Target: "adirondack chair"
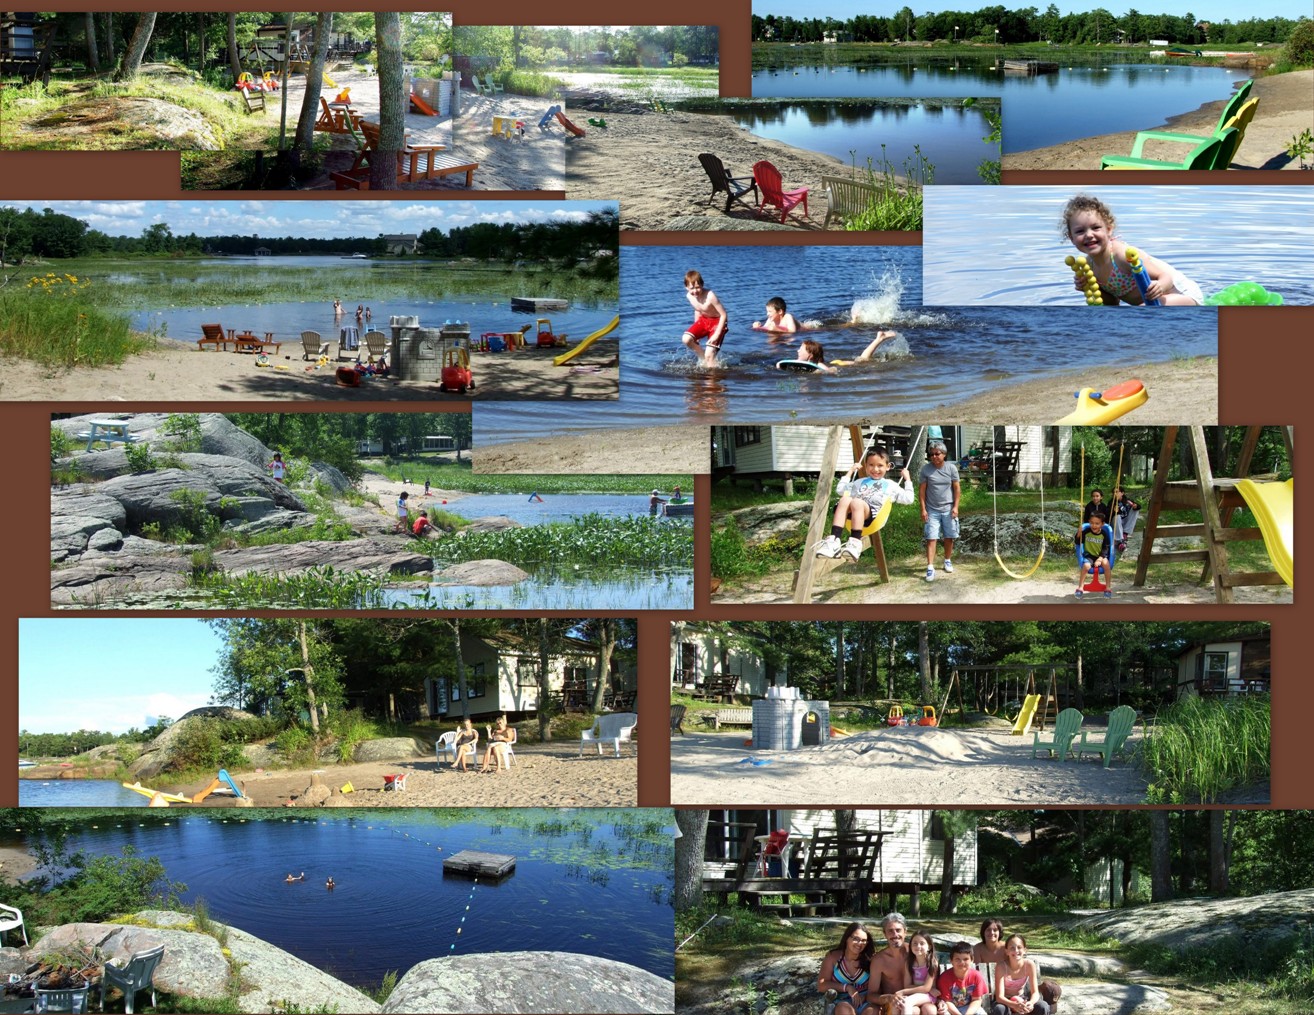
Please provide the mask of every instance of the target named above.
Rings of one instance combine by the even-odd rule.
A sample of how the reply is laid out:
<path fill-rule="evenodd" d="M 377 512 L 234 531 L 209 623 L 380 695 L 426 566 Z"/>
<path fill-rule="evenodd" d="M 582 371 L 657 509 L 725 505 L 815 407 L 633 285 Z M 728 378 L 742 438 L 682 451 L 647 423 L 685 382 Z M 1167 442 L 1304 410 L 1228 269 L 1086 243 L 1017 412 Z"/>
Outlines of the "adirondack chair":
<path fill-rule="evenodd" d="M 361 338 L 368 351 L 370 359 L 382 360 L 387 356 L 388 352 L 389 339 L 387 335 L 378 331 L 369 331 Z"/>
<path fill-rule="evenodd" d="M 760 204 L 757 182 L 751 177 L 733 178 L 718 156 L 710 153 L 702 153 L 697 156 L 711 182 L 712 192 L 709 204 L 721 191 L 726 194 L 725 212 L 729 214 L 733 202 L 737 200 L 749 207 L 743 196 L 752 192 L 756 203 Z"/>
<path fill-rule="evenodd" d="M 1229 128 L 1200 143 L 1179 163 L 1169 161 L 1130 157 L 1104 156 L 1101 161 L 1101 169 L 1112 170 L 1206 170 L 1216 168 L 1217 164 L 1230 165 L 1231 158 L 1239 142 L 1237 128 Z"/>
<path fill-rule="evenodd" d="M 323 356 L 327 355 L 329 343 L 323 339 L 318 332 L 306 330 L 302 332 L 301 339 L 303 346 L 303 360 L 318 359 Z"/>
<path fill-rule="evenodd" d="M 670 733 L 683 735 L 684 733 L 682 726 L 683 721 L 687 711 L 687 706 L 674 704 L 670 706 Z"/>
<path fill-rule="evenodd" d="M 208 346 L 213 346 L 217 349 L 226 349 L 228 340 L 224 329 L 221 324 L 202 324 L 203 337 L 197 341 L 198 349 L 203 350 Z"/>
<path fill-rule="evenodd" d="M 487 93 L 491 95 L 502 94 L 506 93 L 503 85 L 497 82 L 490 76 L 486 76 L 485 88 L 487 89 Z"/>
<path fill-rule="evenodd" d="M 471 83 L 477 95 L 482 96 L 487 96 L 492 94 L 487 85 L 482 84 L 477 76 L 472 73 L 470 77 Z"/>
<path fill-rule="evenodd" d="M 759 212 L 765 205 L 775 205 L 781 209 L 780 223 L 784 223 L 789 212 L 798 205 L 802 204 L 804 216 L 808 215 L 807 202 L 808 188 L 804 187 L 788 191 L 783 190 L 781 175 L 774 165 L 768 161 L 764 160 L 753 164 L 753 178 L 760 189 Z"/>
<path fill-rule="evenodd" d="M 1254 80 L 1247 80 L 1238 86 L 1224 107 L 1210 136 L 1216 136 L 1222 132 L 1237 115 L 1248 100 Z M 1144 131 L 1137 133 L 1131 155 L 1138 158 L 1146 141 L 1151 139 L 1178 140 L 1191 135 L 1183 135 L 1172 132 Z M 1198 141 L 1204 138 L 1197 136 L 1192 139 Z"/>
<path fill-rule="evenodd" d="M 582 755 L 584 745 L 590 743 L 597 744 L 598 754 L 602 754 L 603 743 L 612 743 L 616 757 L 621 757 L 620 746 L 621 741 L 632 742 L 632 734 L 637 724 L 637 714 L 632 712 L 603 714 L 597 717 L 593 727 L 581 732 L 581 741 L 579 754 Z"/>
<path fill-rule="evenodd" d="M 1042 734 L 1038 730 L 1034 733 L 1032 757 L 1034 759 L 1039 749 L 1048 748 L 1049 755 L 1052 759 L 1056 753 L 1061 761 L 1065 760 L 1071 749 L 1071 744 L 1085 718 L 1078 709 L 1068 708 L 1059 713 L 1054 726 L 1052 739 L 1047 743 L 1043 743 L 1041 739 Z"/>
<path fill-rule="evenodd" d="M 150 991 L 152 1007 L 156 1006 L 156 995 L 153 980 L 155 970 L 163 956 L 165 947 L 162 943 L 157 947 L 132 954 L 127 965 L 122 967 L 107 962 L 103 967 L 100 990 L 101 1012 L 105 1011 L 105 999 L 107 990 L 113 986 L 123 991 L 126 1015 L 133 1015 L 135 995 L 140 992 Z"/>
<path fill-rule="evenodd" d="M 471 187 L 473 171 L 478 168 L 478 163 L 464 163 L 459 160 L 440 154 L 446 151 L 445 145 L 414 145 L 404 141 L 402 148 L 396 151 L 399 181 L 409 182 L 462 172 L 466 173 L 466 185 Z M 356 160 L 351 169 L 353 173 L 361 169 L 380 148 L 380 128 L 378 124 L 362 120 L 359 125 L 363 138 Z"/>
<path fill-rule="evenodd" d="M 1080 744 L 1076 750 L 1080 759 L 1087 751 L 1103 755 L 1103 767 L 1107 769 L 1114 755 L 1122 750 L 1132 730 L 1136 714 L 1131 706 L 1123 705 L 1114 709 L 1109 716 L 1107 729 L 1103 740 L 1098 742 L 1088 741 L 1086 732 L 1082 732 Z"/>
<path fill-rule="evenodd" d="M 1227 169 L 1244 139 L 1245 133 L 1256 112 L 1260 100 L 1257 96 L 1242 103 L 1235 113 L 1218 128 L 1213 135 L 1197 135 L 1163 131 L 1141 132 L 1137 134 L 1130 157 L 1139 158 L 1145 155 L 1144 149 L 1147 142 L 1182 143 L 1196 146 L 1224 133 L 1227 129 L 1235 128 L 1237 132 L 1234 149 L 1229 153 L 1223 146 L 1219 149 L 1213 169 Z"/>

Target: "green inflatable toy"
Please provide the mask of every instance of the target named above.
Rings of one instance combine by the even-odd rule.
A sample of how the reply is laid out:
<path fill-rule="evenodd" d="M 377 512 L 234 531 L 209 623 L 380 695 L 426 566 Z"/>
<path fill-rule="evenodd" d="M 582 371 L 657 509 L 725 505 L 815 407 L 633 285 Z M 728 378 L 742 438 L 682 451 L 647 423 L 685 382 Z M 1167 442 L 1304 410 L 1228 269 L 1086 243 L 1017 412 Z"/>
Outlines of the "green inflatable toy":
<path fill-rule="evenodd" d="M 1255 282 L 1247 281 L 1233 284 L 1205 299 L 1205 305 L 1216 306 L 1247 306 L 1282 305 L 1283 299 L 1280 294 L 1267 291 L 1263 286 Z"/>

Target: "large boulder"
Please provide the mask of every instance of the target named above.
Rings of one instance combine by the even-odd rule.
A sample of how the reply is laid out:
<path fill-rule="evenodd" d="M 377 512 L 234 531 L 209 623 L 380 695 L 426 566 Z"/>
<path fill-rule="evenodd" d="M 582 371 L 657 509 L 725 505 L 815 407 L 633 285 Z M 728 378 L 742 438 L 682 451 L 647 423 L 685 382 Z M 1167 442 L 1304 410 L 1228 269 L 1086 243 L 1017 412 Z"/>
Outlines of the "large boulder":
<path fill-rule="evenodd" d="M 674 1012 L 674 983 L 639 968 L 612 960 L 564 952 L 508 952 L 491 957 L 483 954 L 433 959 L 415 965 L 402 977 L 381 1010 L 387 1013 L 465 1013 L 471 1010 L 472 999 L 478 999 L 479 1010 L 512 1015 L 523 1013 L 609 1013 L 613 1015 Z M 496 975 L 490 975 L 490 961 L 495 961 Z"/>
<path fill-rule="evenodd" d="M 428 755 L 428 751 L 416 739 L 405 737 L 371 739 L 361 743 L 355 748 L 354 760 L 358 762 L 371 762 L 405 760 Z"/>
<path fill-rule="evenodd" d="M 226 721 L 248 720 L 256 718 L 250 713 L 225 706 L 203 706 L 186 713 L 153 739 L 129 767 L 130 774 L 137 780 L 149 780 L 171 769 L 174 765 L 178 743 L 190 726 L 201 721 Z"/>
<path fill-rule="evenodd" d="M 239 459 L 264 471 L 273 453 L 255 437 L 240 429 L 220 413 L 202 413 L 199 418 L 201 433 L 200 454 Z M 168 433 L 168 413 L 137 413 L 127 418 L 130 435 L 150 444 L 153 454 L 171 453 L 178 439 Z M 95 477 L 121 474 L 129 470 L 122 446 L 117 446 L 106 451 L 78 452 L 73 455 L 83 473 Z M 104 413 L 93 413 L 52 422 L 52 427 L 63 430 L 78 444 L 76 434 L 86 431 L 90 420 L 104 417 Z"/>
<path fill-rule="evenodd" d="M 352 482 L 336 467 L 324 462 L 312 462 L 311 467 L 311 482 L 322 482 L 336 494 L 344 494 L 353 488 Z"/>
<path fill-rule="evenodd" d="M 492 586 L 513 585 L 530 577 L 528 573 L 510 563 L 494 559 L 479 559 L 449 566 L 436 573 L 433 578 L 434 584 L 441 586 Z"/>
<path fill-rule="evenodd" d="M 471 520 L 461 531 L 461 534 L 481 532 L 493 532 L 522 527 L 520 523 L 506 516 L 485 516 Z"/>

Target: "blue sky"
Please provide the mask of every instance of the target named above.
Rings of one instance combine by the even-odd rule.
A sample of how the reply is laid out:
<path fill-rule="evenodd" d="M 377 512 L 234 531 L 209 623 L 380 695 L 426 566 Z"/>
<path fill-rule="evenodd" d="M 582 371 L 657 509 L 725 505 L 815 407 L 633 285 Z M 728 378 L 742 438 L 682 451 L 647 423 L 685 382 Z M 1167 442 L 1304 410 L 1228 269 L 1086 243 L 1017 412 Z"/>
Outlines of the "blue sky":
<path fill-rule="evenodd" d="M 189 710 L 208 703 L 214 678 L 210 671 L 218 660 L 223 645 L 218 633 L 199 620 L 142 618 L 44 618 L 19 620 L 19 729 L 35 733 L 67 732 L 85 729 L 116 733 L 153 724 L 160 715 L 176 719 Z"/>
<path fill-rule="evenodd" d="M 1309 18 L 1311 11 L 1309 0 L 1264 0 L 1254 8 L 1239 9 L 1237 4 L 1228 0 L 1197 0 L 1186 5 L 1172 6 L 1152 3 L 1136 4 L 1133 8 L 1144 14 L 1194 15 L 1199 20 L 1218 22 L 1229 20 L 1236 22 L 1252 18 L 1286 17 L 1294 20 L 1303 15 Z M 818 3 L 813 0 L 753 0 L 752 13 L 763 17 L 772 14 L 800 19 L 833 17 L 839 20 L 847 20 L 856 15 L 890 16 L 906 4 L 892 0 L 877 4 L 856 0 L 824 0 Z M 1055 1 L 1061 14 L 1081 13 L 1102 5 L 1119 18 L 1134 6 L 1129 4 L 1084 2 L 1080 5 Z M 972 11 L 988 6 L 985 2 L 931 4 L 906 3 L 917 15 L 948 10 Z M 1029 0 L 1028 3 L 1004 4 L 1007 9 L 1016 10 L 1035 5 L 1043 13 L 1050 0 Z"/>
<path fill-rule="evenodd" d="M 381 233 L 419 233 L 432 227 L 443 230 L 480 223 L 540 223 L 583 220 L 590 212 L 616 208 L 616 202 L 576 201 L 393 200 L 387 201 L 197 201 L 4 201 L 0 205 L 39 210 L 46 208 L 80 219 L 105 234 L 136 236 L 151 225 L 165 221 L 174 235 L 256 235 L 268 237 L 294 236 L 316 238 L 343 236 L 375 236 Z"/>

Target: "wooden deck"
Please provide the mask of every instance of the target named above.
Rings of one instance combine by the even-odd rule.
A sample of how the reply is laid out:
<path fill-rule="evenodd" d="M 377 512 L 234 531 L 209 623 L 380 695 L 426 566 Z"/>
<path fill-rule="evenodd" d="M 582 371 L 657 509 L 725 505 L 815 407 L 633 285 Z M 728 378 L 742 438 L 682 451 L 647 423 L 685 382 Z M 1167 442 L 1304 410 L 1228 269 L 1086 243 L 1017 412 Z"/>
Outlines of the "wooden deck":
<path fill-rule="evenodd" d="M 476 850 L 463 850 L 443 860 L 443 871 L 445 875 L 451 873 L 469 876 L 496 877 L 504 877 L 513 872 L 516 865 L 516 857 L 512 855 L 490 853 Z"/>

